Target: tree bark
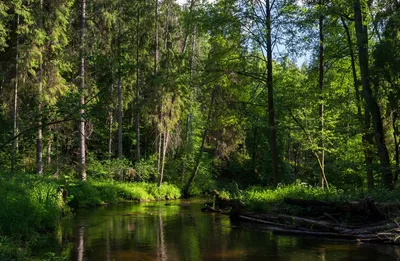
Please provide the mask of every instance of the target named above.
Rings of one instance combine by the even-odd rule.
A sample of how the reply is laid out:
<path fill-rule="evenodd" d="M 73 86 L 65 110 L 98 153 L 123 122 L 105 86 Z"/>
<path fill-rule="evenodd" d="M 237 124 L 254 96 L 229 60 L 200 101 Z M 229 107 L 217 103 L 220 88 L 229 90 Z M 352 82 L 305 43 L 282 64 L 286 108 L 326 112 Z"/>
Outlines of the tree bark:
<path fill-rule="evenodd" d="M 49 165 L 50 167 L 51 161 L 51 153 L 52 147 L 53 137 L 51 137 L 53 136 L 49 137 L 49 139 L 47 143 L 46 154 L 47 162 L 46 162 L 48 167 Z"/>
<path fill-rule="evenodd" d="M 113 155 L 112 147 L 113 141 L 113 126 L 114 122 L 112 105 L 110 104 L 108 115 L 109 121 L 109 131 L 108 148 L 108 159 L 111 160 L 111 158 Z M 111 84 L 110 93 L 110 95 L 112 100 L 114 89 L 113 84 Z"/>
<path fill-rule="evenodd" d="M 273 181 L 275 186 L 279 184 L 280 179 L 279 176 L 277 148 L 277 144 L 275 118 L 275 112 L 273 98 L 273 74 L 272 47 L 271 24 L 271 11 L 270 0 L 266 0 L 266 29 L 267 51 L 267 78 L 268 100 L 268 113 L 269 119 L 270 139 L 270 146 L 272 163 L 273 177 Z"/>
<path fill-rule="evenodd" d="M 117 117 L 118 123 L 118 159 L 122 159 L 123 155 L 123 116 L 122 112 L 123 92 L 122 85 L 121 64 L 121 27 L 119 19 L 117 21 L 118 30 L 117 43 L 117 66 L 118 66 L 117 70 L 118 84 L 117 83 L 118 100 Z M 120 176 L 119 178 L 121 182 L 123 179 L 123 174 L 124 173 L 120 172 Z"/>
<path fill-rule="evenodd" d="M 181 53 L 184 54 L 186 51 L 187 47 L 187 43 L 190 33 L 190 31 L 188 27 L 185 33 L 184 40 L 182 45 L 182 49 Z M 192 18 L 193 10 L 193 9 L 195 6 L 195 0 L 191 0 L 190 2 L 189 11 L 189 17 Z M 196 25 L 195 26 L 196 28 Z M 194 36 L 194 33 L 193 34 Z"/>
<path fill-rule="evenodd" d="M 154 70 L 154 74 L 157 74 L 158 72 L 159 54 L 159 33 L 158 16 L 158 0 L 156 0 L 155 3 L 156 3 L 155 8 L 155 21 L 156 25 L 155 32 L 155 45 Z"/>
<path fill-rule="evenodd" d="M 155 44 L 154 49 L 155 47 L 154 60 L 154 76 L 157 76 L 158 72 L 159 56 L 159 35 L 158 14 L 158 0 L 155 0 Z M 157 172 L 158 176 L 160 174 L 161 164 L 162 139 L 163 133 L 163 132 L 159 130 L 159 126 L 157 124 L 156 129 L 156 140 L 157 164 Z M 161 98 L 160 103 L 160 104 L 157 109 L 158 119 L 159 117 L 158 123 L 160 124 L 162 120 L 162 115 L 163 107 L 162 100 Z M 156 180 L 156 176 L 154 176 L 153 179 Z M 159 95 L 162 96 L 162 94 Z"/>
<path fill-rule="evenodd" d="M 341 21 L 344 27 L 346 33 L 349 50 L 350 54 L 353 79 L 354 86 L 356 99 L 357 109 L 357 114 L 360 122 L 360 126 L 364 129 L 362 138 L 362 142 L 364 149 L 364 153 L 366 165 L 367 177 L 367 184 L 369 189 L 373 189 L 374 185 L 373 174 L 372 161 L 373 163 L 373 157 L 369 148 L 373 143 L 373 138 L 370 132 L 370 114 L 367 106 L 365 106 L 364 115 L 363 117 L 362 113 L 361 104 L 362 104 L 359 87 L 359 81 L 357 75 L 355 54 L 353 48 L 353 43 L 349 29 L 343 17 L 341 17 Z"/>
<path fill-rule="evenodd" d="M 86 57 L 85 50 L 86 42 L 85 44 L 86 22 L 86 0 L 81 0 L 81 8 L 80 41 L 80 57 L 81 61 L 80 68 L 80 89 L 81 93 L 80 102 L 80 111 L 79 134 L 79 155 L 80 175 L 82 181 L 86 181 L 87 177 L 86 172 L 86 140 L 85 125 L 85 121 L 84 117 L 85 111 L 84 107 L 85 105 L 85 61 Z"/>
<path fill-rule="evenodd" d="M 319 10 L 320 13 L 319 18 L 319 79 L 320 101 L 319 115 L 320 117 L 320 129 L 321 141 L 320 148 L 321 146 L 320 154 L 321 170 L 320 179 L 322 190 L 325 186 L 325 180 L 324 176 L 325 170 L 325 158 L 324 135 L 324 80 L 324 18 L 323 11 Z M 319 0 L 319 8 L 321 9 L 323 5 L 323 0 Z"/>
<path fill-rule="evenodd" d="M 36 145 L 36 171 L 39 175 L 43 174 L 43 138 L 42 127 L 39 127 L 38 130 Z M 41 57 L 39 64 L 38 86 L 38 112 L 39 116 L 38 125 L 41 126 L 42 124 L 42 109 L 43 103 L 42 105 L 43 79 L 43 57 Z M 39 28 L 43 30 L 43 0 L 40 0 Z"/>
<path fill-rule="evenodd" d="M 165 162 L 166 153 L 168 148 L 169 138 L 170 140 L 170 134 L 168 130 L 166 130 L 164 134 L 163 148 L 162 153 L 161 167 L 159 181 L 158 185 L 161 186 L 161 185 L 163 181 L 164 174 Z"/>
<path fill-rule="evenodd" d="M 363 23 L 364 18 L 361 9 L 360 0 L 355 0 L 354 5 L 354 9 L 356 29 L 359 60 L 363 90 L 363 94 L 372 117 L 372 121 L 374 130 L 374 135 L 380 161 L 380 169 L 384 186 L 388 188 L 393 188 L 393 178 L 388 151 L 385 142 L 385 137 L 381 115 L 380 108 L 375 97 L 374 96 L 370 84 L 369 75 L 368 44 L 368 32 L 366 27 Z"/>
<path fill-rule="evenodd" d="M 120 78 L 118 81 L 118 107 L 117 111 L 118 123 L 118 158 L 121 159 L 122 159 L 123 153 L 123 146 L 122 119 L 122 83 Z"/>
<path fill-rule="evenodd" d="M 16 46 L 15 67 L 15 78 L 14 87 L 13 108 L 13 137 L 16 137 L 18 134 L 18 93 L 19 71 L 19 37 L 17 32 L 16 39 Z M 15 170 L 16 159 L 16 155 L 18 152 L 18 138 L 14 138 L 16 139 L 13 139 L 12 148 L 11 170 L 13 174 Z M 17 31 L 18 29 L 20 19 L 18 14 L 17 17 Z"/>
<path fill-rule="evenodd" d="M 137 33 L 136 37 L 137 37 L 136 59 L 136 95 L 135 99 L 136 101 L 136 105 L 135 109 L 136 113 L 135 125 L 136 129 L 136 149 L 135 158 L 136 162 L 139 162 L 141 157 L 140 135 L 140 71 L 139 66 L 140 56 L 139 52 L 140 44 L 140 36 L 139 32 L 140 28 L 140 10 L 138 7 L 137 16 Z"/>

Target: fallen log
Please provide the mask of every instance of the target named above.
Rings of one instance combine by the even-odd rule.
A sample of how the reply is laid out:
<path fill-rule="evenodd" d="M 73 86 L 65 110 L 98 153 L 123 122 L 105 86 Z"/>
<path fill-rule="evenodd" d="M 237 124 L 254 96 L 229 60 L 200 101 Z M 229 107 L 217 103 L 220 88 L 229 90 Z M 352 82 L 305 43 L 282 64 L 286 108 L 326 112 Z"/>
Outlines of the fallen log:
<path fill-rule="evenodd" d="M 322 207 L 332 209 L 330 210 L 334 212 L 349 213 L 365 217 L 373 221 L 378 221 L 385 220 L 386 218 L 385 214 L 379 209 L 375 203 L 371 198 L 368 197 L 358 202 L 339 202 L 331 201 L 311 200 L 292 198 L 284 198 L 284 201 L 286 204 L 299 206 L 304 207 Z"/>
<path fill-rule="evenodd" d="M 353 239 L 357 239 L 357 236 L 353 235 L 352 235 L 337 233 L 310 231 L 294 230 L 286 229 L 276 228 L 272 230 L 274 234 L 282 234 L 301 235 L 314 236 L 325 237 L 334 238 Z"/>
<path fill-rule="evenodd" d="M 217 209 L 215 209 L 215 208 L 208 205 L 207 205 L 200 210 L 203 212 L 217 213 L 221 213 L 222 211 L 223 210 Z"/>
<path fill-rule="evenodd" d="M 387 224 L 377 226 L 365 227 L 357 229 L 354 229 L 349 233 L 354 234 L 373 234 L 378 233 L 383 231 L 387 231 L 398 227 L 398 224 L 396 223 L 385 223 Z"/>
<path fill-rule="evenodd" d="M 265 224 L 279 226 L 287 228 L 296 228 L 301 227 L 307 229 L 311 231 L 332 232 L 339 233 L 346 233 L 351 230 L 349 230 L 344 227 L 324 221 L 318 221 L 311 219 L 300 217 L 284 215 L 271 215 L 269 214 L 257 215 L 246 213 L 235 213 L 234 219 L 245 220 Z"/>

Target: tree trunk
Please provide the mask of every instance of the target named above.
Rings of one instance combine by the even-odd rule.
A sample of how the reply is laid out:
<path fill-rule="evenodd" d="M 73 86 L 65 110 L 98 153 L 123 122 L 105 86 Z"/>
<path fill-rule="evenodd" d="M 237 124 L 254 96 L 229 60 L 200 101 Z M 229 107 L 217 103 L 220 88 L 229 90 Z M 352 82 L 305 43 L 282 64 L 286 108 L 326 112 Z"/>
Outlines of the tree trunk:
<path fill-rule="evenodd" d="M 158 0 L 156 0 L 155 3 L 155 44 L 154 49 L 155 47 L 154 60 L 154 75 L 155 77 L 158 73 L 159 55 L 159 38 L 158 11 Z M 157 173 L 159 176 L 160 172 L 162 144 L 162 138 L 163 132 L 159 131 L 159 127 L 157 124 L 156 129 L 156 141 L 157 163 Z M 158 107 L 157 112 L 159 120 L 159 124 L 162 120 L 162 98 L 160 102 L 161 103 Z M 153 176 L 153 180 L 155 181 L 157 176 Z M 159 95 L 162 96 L 162 94 Z"/>
<path fill-rule="evenodd" d="M 164 134 L 164 138 L 162 154 L 161 168 L 160 173 L 159 182 L 158 184 L 160 187 L 163 181 L 164 171 L 165 166 L 165 162 L 166 152 L 167 152 L 170 135 L 169 131 L 167 129 Z"/>
<path fill-rule="evenodd" d="M 19 70 L 19 39 L 18 34 L 17 32 L 16 41 L 16 47 L 15 68 L 15 80 L 14 84 L 13 111 L 13 137 L 16 137 L 18 134 L 18 92 Z M 16 155 L 18 152 L 18 138 L 13 139 L 12 150 L 11 171 L 13 174 L 15 170 L 16 159 Z M 20 18 L 18 14 L 17 17 L 17 30 L 18 30 Z"/>
<path fill-rule="evenodd" d="M 84 107 L 85 105 L 85 93 L 84 95 L 85 89 L 85 47 L 86 15 L 86 0 L 81 0 L 81 23 L 80 28 L 81 32 L 80 33 L 80 57 L 81 61 L 80 68 L 80 89 L 81 93 L 80 104 L 81 109 L 80 110 L 79 135 L 80 144 L 79 149 L 79 160 L 81 180 L 85 182 L 87 178 L 86 171 L 86 140 L 85 125 L 85 121 L 84 117 L 85 111 Z"/>
<path fill-rule="evenodd" d="M 122 112 L 123 92 L 122 85 L 121 64 L 121 28 L 120 21 L 118 18 L 117 23 L 118 28 L 117 45 L 117 63 L 118 69 L 117 67 L 118 86 L 117 84 L 118 100 L 117 117 L 118 123 L 118 159 L 122 159 L 123 155 L 123 116 Z M 120 172 L 120 176 L 119 178 L 121 182 L 123 179 L 123 172 Z M 119 7 L 117 11 L 120 11 Z"/>
<path fill-rule="evenodd" d="M 208 133 L 209 127 L 208 125 L 210 124 L 212 112 L 215 96 L 216 89 L 214 88 L 211 95 L 211 101 L 206 123 L 206 126 L 203 133 L 201 147 L 200 145 L 200 150 L 195 162 L 195 166 L 193 171 L 183 190 L 183 194 L 187 199 L 190 195 L 190 189 L 192 184 L 194 180 L 197 175 L 201 161 L 203 155 L 205 143 L 206 138 Z"/>
<path fill-rule="evenodd" d="M 46 161 L 47 166 L 50 166 L 51 162 L 51 153 L 52 147 L 53 137 L 51 137 L 53 136 L 49 137 L 49 139 L 47 143 L 46 151 L 46 155 L 47 163 Z"/>
<path fill-rule="evenodd" d="M 373 145 L 373 138 L 370 132 L 370 114 L 366 105 L 365 107 L 364 118 L 362 114 L 361 104 L 362 102 L 360 96 L 359 85 L 359 81 L 357 76 L 356 67 L 355 56 L 353 48 L 353 44 L 348 26 L 345 21 L 343 17 L 341 17 L 341 21 L 344 27 L 347 37 L 348 46 L 350 51 L 351 63 L 353 79 L 356 98 L 357 110 L 357 114 L 360 122 L 360 126 L 364 129 L 362 138 L 362 142 L 364 149 L 364 153 L 366 165 L 368 189 L 373 189 L 374 185 L 373 174 L 372 161 L 373 163 L 373 157 L 369 148 Z"/>
<path fill-rule="evenodd" d="M 324 88 L 324 17 L 321 10 L 318 11 L 320 12 L 319 19 L 319 79 L 320 101 L 320 106 L 319 111 L 320 115 L 320 129 L 321 141 L 320 148 L 321 146 L 320 154 L 321 170 L 320 179 L 322 190 L 325 186 L 325 180 L 324 176 L 325 172 L 325 159 L 324 136 L 324 100 L 323 96 Z M 323 2 L 322 0 L 319 0 L 319 8 L 322 8 Z"/>
<path fill-rule="evenodd" d="M 122 159 L 123 153 L 123 145 L 122 122 L 122 83 L 120 78 L 119 77 L 118 84 L 118 108 L 117 112 L 118 124 L 118 158 L 121 159 Z"/>
<path fill-rule="evenodd" d="M 109 125 L 109 131 L 108 148 L 108 159 L 111 160 L 111 158 L 113 155 L 112 147 L 113 141 L 113 126 L 114 122 L 112 104 L 110 104 L 109 113 L 108 111 Z M 114 87 L 113 89 L 113 84 L 112 83 L 110 92 L 111 94 L 111 100 L 113 96 Z"/>
<path fill-rule="evenodd" d="M 277 148 L 277 144 L 275 118 L 275 112 L 273 98 L 273 86 L 272 49 L 271 23 L 272 18 L 271 17 L 271 11 L 270 0 L 266 0 L 266 24 L 267 56 L 267 78 L 268 100 L 268 112 L 269 118 L 270 140 L 270 146 L 272 163 L 273 177 L 274 186 L 278 185 L 279 181 L 280 181 L 279 176 Z"/>
<path fill-rule="evenodd" d="M 38 92 L 38 112 L 39 116 L 38 125 L 38 130 L 36 146 L 36 171 L 39 175 L 43 174 L 43 135 L 42 130 L 43 130 L 41 126 L 42 124 L 42 104 L 43 76 L 43 58 L 40 59 L 39 68 L 38 83 L 39 87 Z M 40 4 L 39 25 L 40 29 L 43 29 L 43 0 L 40 0 Z"/>
<path fill-rule="evenodd" d="M 363 15 L 361 9 L 360 0 L 355 0 L 354 5 L 355 22 L 356 26 L 357 41 L 359 56 L 359 60 L 363 90 L 363 94 L 372 117 L 372 121 L 374 130 L 374 135 L 380 161 L 380 169 L 382 176 L 383 183 L 386 188 L 393 188 L 393 178 L 388 151 L 385 142 L 385 137 L 381 115 L 380 108 L 372 92 L 369 79 L 369 75 L 368 44 L 368 32 L 366 27 L 363 23 Z"/>
<path fill-rule="evenodd" d="M 393 114 L 392 125 L 393 129 L 393 133 L 395 150 L 395 165 L 394 182 L 392 183 L 396 184 L 397 183 L 400 171 L 400 150 L 399 146 L 400 146 L 398 138 L 399 131 L 398 127 L 396 123 L 398 117 L 398 113 L 396 110 Z"/>
<path fill-rule="evenodd" d="M 187 47 L 187 42 L 190 34 L 189 29 L 188 27 L 187 30 L 186 30 L 182 46 L 182 50 L 181 52 L 183 55 L 186 51 Z M 195 0 L 191 0 L 190 2 L 189 11 L 189 17 L 192 18 L 193 10 L 194 7 L 196 3 L 195 4 Z"/>
<path fill-rule="evenodd" d="M 135 110 L 136 112 L 136 118 L 135 122 L 136 132 L 136 149 L 135 158 L 136 162 L 139 162 L 141 157 L 140 142 L 140 73 L 139 64 L 140 58 L 139 54 L 140 42 L 140 36 L 139 32 L 140 26 L 140 14 L 139 9 L 138 7 L 137 16 L 137 33 L 136 38 L 137 38 L 136 59 L 136 98 L 135 96 L 136 104 Z"/>
<path fill-rule="evenodd" d="M 155 32 L 155 49 L 154 66 L 154 74 L 156 75 L 158 72 L 159 54 L 159 33 L 158 16 L 158 0 L 156 0 L 155 13 L 155 21 L 156 25 Z"/>

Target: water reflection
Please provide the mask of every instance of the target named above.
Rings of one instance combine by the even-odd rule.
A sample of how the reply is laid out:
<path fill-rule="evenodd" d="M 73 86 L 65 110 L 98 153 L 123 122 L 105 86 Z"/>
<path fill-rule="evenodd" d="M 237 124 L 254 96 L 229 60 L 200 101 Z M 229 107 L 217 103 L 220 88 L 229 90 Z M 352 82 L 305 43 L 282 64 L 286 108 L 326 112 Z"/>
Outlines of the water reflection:
<path fill-rule="evenodd" d="M 83 261 L 85 247 L 84 249 L 84 227 L 80 227 L 79 230 L 79 238 L 78 255 L 78 261 Z"/>
<path fill-rule="evenodd" d="M 116 260 L 120 261 L 129 260 L 158 260 L 165 261 L 182 260 L 186 261 L 243 260 L 276 260 L 295 261 L 312 260 L 327 261 L 338 260 L 342 261 L 359 260 L 397 260 L 400 256 L 400 250 L 396 247 L 349 243 L 345 241 L 332 241 L 309 237 L 276 236 L 269 232 L 260 230 L 258 226 L 254 226 L 250 224 L 232 224 L 227 216 L 200 213 L 201 202 L 183 203 L 176 201 L 167 206 L 162 202 L 129 205 L 109 206 L 79 211 L 74 219 L 64 222 L 63 240 L 64 244 L 62 252 L 72 260 L 84 261 L 93 260 Z"/>

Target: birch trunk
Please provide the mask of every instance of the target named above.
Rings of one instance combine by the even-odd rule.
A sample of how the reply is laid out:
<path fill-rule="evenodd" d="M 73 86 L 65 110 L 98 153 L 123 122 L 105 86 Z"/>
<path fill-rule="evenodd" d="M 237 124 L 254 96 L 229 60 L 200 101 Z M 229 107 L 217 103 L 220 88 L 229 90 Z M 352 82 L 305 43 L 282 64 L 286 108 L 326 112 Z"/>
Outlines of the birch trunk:
<path fill-rule="evenodd" d="M 322 189 L 324 190 L 326 177 L 324 177 L 325 173 L 325 158 L 324 135 L 324 101 L 323 97 L 324 87 L 324 17 L 321 10 L 320 10 L 319 21 L 319 78 L 320 100 L 320 109 L 319 107 L 320 113 L 320 128 L 321 142 L 320 146 L 321 148 L 320 155 L 321 169 L 320 180 Z M 320 0 L 319 3 L 320 9 L 323 5 L 323 0 Z"/>
<path fill-rule="evenodd" d="M 36 171 L 39 175 L 43 174 L 43 139 L 42 126 L 41 128 L 42 122 L 42 109 L 43 103 L 42 105 L 43 77 L 43 58 L 41 57 L 39 65 L 38 86 L 39 86 L 38 93 L 38 102 L 39 100 L 38 109 L 39 116 L 38 125 L 38 129 L 36 147 Z M 39 25 L 40 29 L 43 29 L 43 0 L 40 0 L 40 12 Z"/>
<path fill-rule="evenodd" d="M 84 107 L 85 103 L 85 94 L 84 96 L 85 88 L 85 42 L 86 20 L 86 0 L 81 0 L 81 23 L 80 28 L 81 32 L 80 33 L 80 57 L 81 61 L 80 68 L 80 92 L 81 90 L 80 105 L 81 109 L 80 110 L 79 135 L 79 160 L 81 180 L 85 182 L 87 178 L 86 171 L 86 140 L 85 125 L 85 121 L 84 117 L 85 111 Z"/>

